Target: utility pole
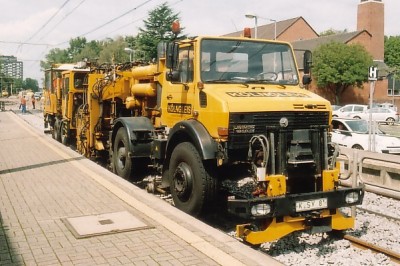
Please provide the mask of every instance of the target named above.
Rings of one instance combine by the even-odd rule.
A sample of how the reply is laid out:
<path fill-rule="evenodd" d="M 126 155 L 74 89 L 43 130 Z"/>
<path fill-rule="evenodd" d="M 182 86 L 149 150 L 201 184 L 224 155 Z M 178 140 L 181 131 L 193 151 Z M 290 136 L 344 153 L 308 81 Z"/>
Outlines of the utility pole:
<path fill-rule="evenodd" d="M 370 108 L 369 115 L 369 126 L 368 149 L 370 151 L 375 151 L 375 138 L 376 137 L 372 138 L 372 128 L 373 124 L 372 117 L 372 113 L 371 111 L 373 103 L 373 98 L 375 87 L 375 83 L 377 79 L 378 75 L 378 71 L 377 67 L 373 66 L 370 66 L 372 67 L 369 67 L 369 76 L 368 78 L 370 82 L 370 86 L 369 105 L 369 110 Z"/>

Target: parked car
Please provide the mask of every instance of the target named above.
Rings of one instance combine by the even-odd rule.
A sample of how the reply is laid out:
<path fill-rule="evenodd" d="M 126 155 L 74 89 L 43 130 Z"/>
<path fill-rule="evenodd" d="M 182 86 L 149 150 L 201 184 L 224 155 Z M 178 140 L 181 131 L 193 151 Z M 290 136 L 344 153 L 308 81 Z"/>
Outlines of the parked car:
<path fill-rule="evenodd" d="M 346 105 L 338 109 L 333 111 L 332 116 L 335 117 L 346 118 L 350 117 L 354 117 L 354 113 L 355 114 L 366 111 L 368 109 L 368 105 L 352 104 L 348 104 L 350 105 Z"/>
<path fill-rule="evenodd" d="M 335 111 L 341 108 L 343 106 L 337 105 L 331 105 L 333 111 Z"/>
<path fill-rule="evenodd" d="M 395 104 L 389 103 L 380 103 L 376 105 L 378 106 L 376 107 L 381 107 L 390 109 L 396 111 L 397 111 L 397 106 L 393 105 Z"/>
<path fill-rule="evenodd" d="M 370 112 L 372 115 L 372 121 L 381 122 L 388 123 L 386 124 L 393 125 L 396 121 L 396 123 L 399 122 L 399 113 L 396 111 L 391 109 L 385 108 L 376 107 L 367 110 L 363 112 L 359 113 L 353 115 L 353 118 L 369 120 L 370 116 Z"/>
<path fill-rule="evenodd" d="M 42 96 L 42 92 L 36 92 L 35 91 L 34 96 L 36 100 L 40 100 Z"/>
<path fill-rule="evenodd" d="M 341 118 L 334 118 L 332 121 L 332 142 L 337 143 L 338 145 L 350 148 L 364 150 L 368 150 L 369 146 L 369 132 L 368 121 L 363 119 Z M 372 143 L 371 150 L 376 152 L 392 154 L 396 154 L 400 155 L 400 138 L 390 136 L 386 135 L 377 128 L 376 127 L 375 134 L 370 137 L 374 140 Z"/>

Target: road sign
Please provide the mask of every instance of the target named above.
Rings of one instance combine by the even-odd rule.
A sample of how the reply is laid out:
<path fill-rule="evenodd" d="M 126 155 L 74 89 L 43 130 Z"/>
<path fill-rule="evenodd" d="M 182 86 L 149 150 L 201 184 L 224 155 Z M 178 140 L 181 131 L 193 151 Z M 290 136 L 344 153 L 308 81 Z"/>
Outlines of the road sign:
<path fill-rule="evenodd" d="M 377 67 L 373 66 L 369 67 L 369 73 L 368 77 L 369 81 L 376 81 L 378 76 L 378 71 Z"/>

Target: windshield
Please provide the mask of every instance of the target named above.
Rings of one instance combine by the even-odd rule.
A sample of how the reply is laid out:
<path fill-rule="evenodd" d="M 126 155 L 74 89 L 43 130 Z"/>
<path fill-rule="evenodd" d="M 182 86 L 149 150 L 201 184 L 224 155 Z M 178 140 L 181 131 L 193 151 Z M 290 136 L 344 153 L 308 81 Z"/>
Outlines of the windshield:
<path fill-rule="evenodd" d="M 367 120 L 363 120 L 359 119 L 361 120 L 356 120 L 346 121 L 347 124 L 351 130 L 352 131 L 358 133 L 368 133 L 369 131 L 369 124 Z M 379 134 L 383 134 L 382 133 L 378 128 L 375 128 L 375 132 Z"/>
<path fill-rule="evenodd" d="M 201 78 L 204 83 L 215 83 L 234 82 L 241 83 L 245 82 L 268 83 L 273 83 L 285 85 L 294 84 L 298 84 L 298 78 L 293 56 L 290 46 L 285 44 L 249 41 L 225 40 L 206 39 L 202 41 L 201 48 Z"/>

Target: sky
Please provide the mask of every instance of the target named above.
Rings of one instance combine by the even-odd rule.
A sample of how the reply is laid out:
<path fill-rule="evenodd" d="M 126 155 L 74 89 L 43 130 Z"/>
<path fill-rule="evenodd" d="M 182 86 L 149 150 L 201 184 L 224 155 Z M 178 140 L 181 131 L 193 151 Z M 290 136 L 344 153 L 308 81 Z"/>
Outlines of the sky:
<path fill-rule="evenodd" d="M 277 1 L 259 0 L 122 0 L 116 1 L 96 0 L 0 0 L 1 15 L 0 20 L 0 55 L 15 56 L 24 64 L 24 78 L 37 79 L 40 86 L 44 75 L 40 68 L 40 62 L 51 49 L 57 48 L 66 49 L 71 38 L 84 37 L 89 41 L 129 35 L 135 36 L 150 12 L 166 1 L 173 11 L 179 14 L 181 26 L 185 28 L 183 33 L 190 36 L 203 35 L 217 36 L 241 30 L 246 27 L 254 27 L 254 19 L 245 18 L 246 13 L 258 16 L 258 26 L 272 23 L 270 19 L 279 21 L 302 16 L 318 34 L 329 29 L 355 31 L 357 26 L 357 7 L 361 0 L 281 0 Z M 400 36 L 400 31 L 399 19 L 400 15 L 400 0 L 382 0 L 385 6 L 385 36 Z"/>

